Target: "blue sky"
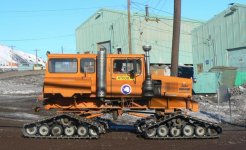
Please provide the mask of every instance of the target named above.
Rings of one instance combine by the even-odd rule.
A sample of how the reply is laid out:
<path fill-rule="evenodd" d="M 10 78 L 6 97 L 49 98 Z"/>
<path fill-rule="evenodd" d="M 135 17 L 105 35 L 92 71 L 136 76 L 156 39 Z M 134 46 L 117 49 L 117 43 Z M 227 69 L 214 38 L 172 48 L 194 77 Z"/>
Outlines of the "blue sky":
<path fill-rule="evenodd" d="M 75 53 L 76 49 L 75 34 L 75 29 L 84 21 L 99 9 L 104 8 L 126 10 L 127 0 L 0 0 L 0 44 L 9 46 L 13 45 L 16 49 L 35 54 L 34 50 L 38 49 L 38 55 L 44 58 L 47 50 L 51 51 L 53 53 L 60 53 L 62 45 L 65 53 Z M 237 3 L 246 4 L 246 0 L 182 0 L 182 17 L 204 21 L 208 20 L 228 7 L 228 3 Z M 169 16 L 173 13 L 173 0 L 132 0 L 132 11 L 144 11 L 144 5 L 147 4 L 150 6 L 150 13 Z"/>

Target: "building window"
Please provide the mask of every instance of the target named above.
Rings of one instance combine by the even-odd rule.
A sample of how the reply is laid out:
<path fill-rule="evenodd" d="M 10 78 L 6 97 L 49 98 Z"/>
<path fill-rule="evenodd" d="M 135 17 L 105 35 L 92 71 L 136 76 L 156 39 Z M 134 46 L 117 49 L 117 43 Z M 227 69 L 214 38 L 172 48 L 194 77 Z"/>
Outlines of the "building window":
<path fill-rule="evenodd" d="M 91 58 L 83 58 L 85 59 L 81 59 L 80 64 L 81 64 L 80 67 L 80 71 L 83 73 L 94 73 L 95 71 L 95 60 Z"/>
<path fill-rule="evenodd" d="M 204 72 L 203 71 L 203 64 L 201 63 L 202 64 L 197 64 L 197 74 Z"/>

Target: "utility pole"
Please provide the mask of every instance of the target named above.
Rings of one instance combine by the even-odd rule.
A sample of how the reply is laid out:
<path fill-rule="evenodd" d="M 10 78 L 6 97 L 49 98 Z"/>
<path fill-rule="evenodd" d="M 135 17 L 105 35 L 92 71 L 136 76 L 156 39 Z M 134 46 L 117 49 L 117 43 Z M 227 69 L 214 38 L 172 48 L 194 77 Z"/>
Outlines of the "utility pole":
<path fill-rule="evenodd" d="M 130 6 L 131 2 L 132 1 L 128 0 L 127 4 L 128 12 L 128 38 L 129 50 L 129 54 L 132 54 L 132 47 L 131 32 L 131 21 Z"/>
<path fill-rule="evenodd" d="M 181 13 L 181 0 L 174 0 L 174 12 L 173 27 L 173 31 L 172 48 L 171 65 L 171 76 L 178 76 L 178 68 L 179 54 L 179 50 L 180 34 L 180 29 Z"/>
<path fill-rule="evenodd" d="M 63 55 L 63 46 L 61 46 L 61 51 Z"/>
<path fill-rule="evenodd" d="M 13 51 L 15 46 L 11 45 L 10 48 L 11 46 L 11 69 L 12 71 L 13 61 Z"/>
<path fill-rule="evenodd" d="M 35 51 L 36 57 L 36 64 L 38 64 L 38 59 L 37 61 L 38 57 L 38 56 L 37 52 L 40 50 L 36 49 L 33 51 Z"/>

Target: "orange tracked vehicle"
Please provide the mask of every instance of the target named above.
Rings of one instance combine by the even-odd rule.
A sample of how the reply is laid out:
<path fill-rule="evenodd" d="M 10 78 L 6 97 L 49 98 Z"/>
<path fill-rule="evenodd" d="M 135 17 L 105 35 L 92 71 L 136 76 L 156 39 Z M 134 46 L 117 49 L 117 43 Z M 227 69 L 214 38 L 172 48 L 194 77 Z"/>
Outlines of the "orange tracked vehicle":
<path fill-rule="evenodd" d="M 107 113 L 112 113 L 115 120 L 120 115 L 125 112 L 133 114 L 146 113 L 145 110 L 154 110 L 154 113 L 137 121 L 134 126 L 137 132 L 147 138 L 159 139 L 182 138 L 213 138 L 218 137 L 222 130 L 218 125 L 211 122 L 192 117 L 182 112 L 183 108 L 193 111 L 198 111 L 198 103 L 192 100 L 192 79 L 155 75 L 150 74 L 149 52 L 152 46 L 143 46 L 144 54 L 106 54 L 106 51 L 102 49 L 96 54 L 48 54 L 48 59 L 44 81 L 43 90 L 43 102 L 45 110 L 56 109 L 57 115 L 46 118 L 30 123 L 24 124 L 23 133 L 24 137 L 45 138 L 98 138 L 100 134 L 105 133 L 110 127 L 107 120 L 99 117 Z"/>

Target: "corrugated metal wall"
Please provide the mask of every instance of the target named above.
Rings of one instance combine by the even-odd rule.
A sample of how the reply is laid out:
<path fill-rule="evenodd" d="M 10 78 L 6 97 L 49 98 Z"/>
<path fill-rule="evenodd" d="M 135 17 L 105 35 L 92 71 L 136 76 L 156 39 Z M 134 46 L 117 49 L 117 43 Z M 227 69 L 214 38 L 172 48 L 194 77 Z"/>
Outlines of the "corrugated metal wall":
<path fill-rule="evenodd" d="M 111 41 L 111 52 L 114 54 L 117 47 L 121 47 L 123 49 L 127 49 L 128 45 L 127 46 L 128 42 L 127 43 L 128 38 L 126 32 L 127 34 L 127 17 L 125 14 L 121 13 L 116 13 L 109 10 L 105 11 L 102 9 L 97 12 L 92 16 L 85 22 L 79 26 L 76 30 L 76 44 L 77 52 L 83 53 L 84 52 L 89 51 L 92 53 L 96 53 L 97 51 L 97 43 L 103 42 L 106 41 Z"/>
<path fill-rule="evenodd" d="M 173 27 L 173 20 L 170 18 L 157 17 L 161 20 L 157 22 L 153 21 L 145 21 L 145 17 L 143 16 L 137 15 L 139 16 L 134 16 L 133 23 L 134 24 L 133 29 L 133 47 L 136 51 L 134 52 L 139 53 L 143 53 L 142 50 L 142 45 L 147 44 L 153 45 L 152 46 L 152 51 L 150 52 L 151 56 L 151 62 L 154 63 L 165 63 L 167 64 L 171 62 L 172 37 Z M 181 23 L 180 49 L 179 56 L 179 63 L 182 64 L 191 64 L 193 63 L 192 58 L 191 31 L 196 27 L 201 25 L 201 22 L 195 21 L 183 20 Z"/>
<path fill-rule="evenodd" d="M 95 53 L 97 49 L 97 43 L 105 41 L 111 41 L 111 52 L 116 54 L 116 48 L 121 47 L 123 53 L 128 53 L 128 41 L 127 20 L 127 16 L 126 12 L 114 11 L 106 9 L 101 9 L 80 26 L 76 30 L 76 37 L 77 51 L 82 53 L 86 51 L 92 51 Z M 138 14 L 134 13 L 136 14 L 132 14 L 132 45 L 133 53 L 143 53 L 142 49 L 142 45 L 146 44 L 150 44 L 152 46 L 151 57 L 151 63 L 170 64 L 171 60 L 172 33 L 172 27 L 173 23 L 172 18 L 168 18 L 158 17 L 161 21 L 146 21 L 144 16 L 142 14 Z M 201 25 L 201 22 L 193 20 L 183 20 L 181 24 L 180 54 L 179 63 L 184 64 L 192 64 L 192 53 L 191 32 L 194 28 Z M 97 18 L 97 17 L 101 12 L 101 16 Z"/>
<path fill-rule="evenodd" d="M 192 47 L 193 51 L 194 73 L 195 77 L 199 69 L 197 66 L 202 64 L 203 72 L 207 72 L 214 66 L 230 66 L 237 67 L 230 64 L 229 59 L 230 51 L 239 50 L 243 50 L 246 46 L 246 6 L 239 4 L 235 4 L 221 13 L 217 15 L 213 18 L 203 25 L 195 29 L 192 33 Z M 246 57 L 245 60 L 246 62 Z"/>

